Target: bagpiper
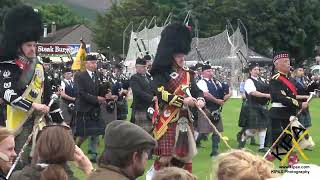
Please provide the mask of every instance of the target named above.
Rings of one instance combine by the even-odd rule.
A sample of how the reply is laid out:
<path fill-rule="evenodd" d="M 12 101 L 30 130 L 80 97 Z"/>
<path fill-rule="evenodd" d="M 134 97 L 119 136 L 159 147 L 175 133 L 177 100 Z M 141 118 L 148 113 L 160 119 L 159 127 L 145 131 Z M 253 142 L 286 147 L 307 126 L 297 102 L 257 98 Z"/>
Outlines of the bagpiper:
<path fill-rule="evenodd" d="M 182 167 L 191 172 L 192 170 L 192 159 L 196 153 L 195 141 L 192 134 L 193 128 L 192 121 L 192 115 L 189 107 L 197 106 L 201 108 L 203 107 L 205 102 L 203 97 L 203 93 L 198 88 L 194 79 L 194 74 L 184 67 L 184 60 L 185 56 L 191 49 L 190 45 L 192 40 L 190 30 L 185 26 L 181 24 L 169 24 L 162 32 L 156 55 L 151 70 L 151 74 L 153 78 L 153 87 L 159 101 L 159 114 L 157 119 L 154 124 L 153 134 L 158 143 L 155 153 L 158 157 L 154 164 L 155 171 L 163 167 L 170 166 L 177 166 Z"/>
<path fill-rule="evenodd" d="M 19 132 L 15 139 L 16 143 L 16 151 L 19 152 L 27 140 L 27 138 L 32 131 L 35 124 L 38 124 L 39 119 L 37 118 L 39 113 L 47 114 L 49 112 L 49 108 L 46 104 L 50 101 L 51 92 L 51 88 L 44 71 L 42 63 L 36 56 L 36 44 L 42 33 L 42 21 L 40 15 L 31 6 L 21 5 L 12 8 L 5 16 L 3 24 L 4 25 L 4 29 L 0 47 L 0 98 L 4 100 L 7 106 L 7 127 L 15 130 Z M 29 155 L 31 150 L 30 146 L 23 155 L 22 164 L 17 169 L 21 168 L 29 162 Z"/>
<path fill-rule="evenodd" d="M 271 125 L 272 141 L 275 142 L 278 138 L 283 130 L 287 127 L 290 122 L 290 116 L 295 116 L 300 109 L 306 109 L 308 106 L 308 102 L 301 102 L 297 100 L 297 90 L 294 84 L 289 80 L 290 64 L 289 54 L 286 52 L 279 52 L 274 55 L 273 62 L 276 73 L 272 77 L 270 81 L 270 92 L 272 105 L 269 111 L 269 115 L 271 120 Z M 298 162 L 298 157 L 296 153 L 291 153 L 289 157 L 289 166 Z M 272 156 L 268 156 L 267 159 L 272 160 Z M 280 144 L 283 141 L 279 141 Z"/>

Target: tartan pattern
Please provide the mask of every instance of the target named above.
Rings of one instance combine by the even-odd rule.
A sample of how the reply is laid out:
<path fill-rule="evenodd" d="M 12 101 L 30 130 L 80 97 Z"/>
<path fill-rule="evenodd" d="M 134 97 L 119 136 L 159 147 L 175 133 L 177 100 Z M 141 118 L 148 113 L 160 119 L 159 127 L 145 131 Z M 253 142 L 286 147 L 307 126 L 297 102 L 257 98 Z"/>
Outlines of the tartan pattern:
<path fill-rule="evenodd" d="M 174 145 L 175 145 L 176 127 L 177 123 L 175 122 L 173 123 L 168 124 L 168 128 L 166 133 L 158 140 L 158 145 L 155 150 L 155 154 L 159 156 L 172 156 L 173 152 Z"/>
<path fill-rule="evenodd" d="M 311 119 L 310 114 L 308 109 L 306 110 L 304 110 L 297 116 L 300 123 L 306 128 L 308 128 L 312 126 L 311 121 Z"/>
<path fill-rule="evenodd" d="M 174 147 L 175 143 L 176 131 L 177 122 L 173 122 L 168 124 L 168 128 L 166 132 L 158 141 L 158 145 L 155 150 L 155 154 L 159 156 L 172 156 L 173 154 Z M 187 71 L 182 68 L 178 68 L 176 73 L 179 75 L 175 78 L 176 79 L 171 78 L 168 83 L 165 87 L 168 92 L 172 94 L 174 93 L 177 88 L 181 83 L 187 74 Z"/>
<path fill-rule="evenodd" d="M 270 124 L 270 120 L 269 115 L 267 108 L 266 108 L 261 105 L 251 105 L 246 102 L 242 104 L 242 106 L 239 118 L 239 125 L 240 127 L 244 127 L 250 129 L 268 128 Z"/>
<path fill-rule="evenodd" d="M 134 111 L 133 113 L 135 121 L 135 124 L 141 127 L 146 131 L 149 133 L 152 131 L 152 121 L 147 118 L 147 112 L 145 111 Z"/>
<path fill-rule="evenodd" d="M 181 83 L 182 79 L 183 80 L 186 75 L 186 71 L 181 68 L 177 70 L 178 76 L 176 79 L 171 78 L 169 81 L 168 86 L 167 84 L 166 88 L 168 91 L 168 92 L 173 94 L 174 92 Z"/>

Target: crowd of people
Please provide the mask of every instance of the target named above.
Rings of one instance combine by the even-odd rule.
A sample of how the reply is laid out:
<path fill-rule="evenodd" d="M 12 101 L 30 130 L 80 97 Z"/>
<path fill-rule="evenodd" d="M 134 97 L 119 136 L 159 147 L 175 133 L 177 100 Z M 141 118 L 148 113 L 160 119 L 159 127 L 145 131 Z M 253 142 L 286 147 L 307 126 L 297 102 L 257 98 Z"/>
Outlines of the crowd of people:
<path fill-rule="evenodd" d="M 266 159 L 243 150 L 234 150 L 224 153 L 218 151 L 221 140 L 229 146 L 222 136 L 224 130 L 222 112 L 223 106 L 233 94 L 227 76 L 218 76 L 210 63 L 197 64 L 189 69 L 184 67 L 184 57 L 190 51 L 192 38 L 189 27 L 181 24 L 172 23 L 163 30 L 154 60 L 149 54 L 140 55 L 135 62 L 136 73 L 130 77 L 123 76 L 121 66 L 117 65 L 111 70 L 107 64 L 97 65 L 98 57 L 88 54 L 83 62 L 85 71 L 73 70 L 68 62 L 61 70 L 62 76 L 57 75 L 48 58 L 38 59 L 36 55 L 36 42 L 40 39 L 42 32 L 42 21 L 40 15 L 28 6 L 22 5 L 13 8 L 7 13 L 4 19 L 3 37 L 0 48 L 0 103 L 1 107 L 0 150 L 0 179 L 42 179 L 63 180 L 76 178 L 67 162 L 74 161 L 90 180 L 109 179 L 136 179 L 144 174 L 148 160 L 154 160 L 152 167 L 148 174 L 153 180 L 170 179 L 192 180 L 197 178 L 192 173 L 192 160 L 196 155 L 202 141 L 211 134 L 212 143 L 210 157 L 219 159 L 214 173 L 217 180 L 242 179 L 260 180 L 275 177 L 271 172 L 272 164 L 266 160 L 272 161 L 275 157 L 269 152 Z M 303 67 L 298 66 L 290 73 L 290 59 L 288 52 L 277 52 L 273 59 L 275 72 L 269 81 L 260 77 L 260 66 L 252 62 L 248 67 L 248 78 L 242 83 L 243 102 L 239 119 L 239 125 L 242 129 L 237 135 L 239 149 L 245 148 L 246 139 L 253 138 L 257 134 L 259 138 L 259 152 L 266 153 L 269 147 L 278 140 L 282 131 L 290 124 L 289 118 L 296 115 L 304 128 L 311 128 L 311 120 L 307 101 L 309 93 L 319 88 L 319 79 L 308 80 L 304 74 Z M 128 96 L 131 89 L 133 98 L 130 122 L 126 121 L 128 113 Z M 298 163 L 297 153 L 291 152 L 289 158 L 289 166 Z M 103 139 L 104 151 L 99 155 L 97 148 L 101 135 Z M 81 149 L 82 143 L 88 139 L 88 157 Z M 308 135 L 303 138 L 311 144 L 305 148 L 312 148 L 312 137 Z M 94 168 L 93 163 L 97 163 L 98 169 Z M 271 110 L 267 108 L 271 101 Z"/>

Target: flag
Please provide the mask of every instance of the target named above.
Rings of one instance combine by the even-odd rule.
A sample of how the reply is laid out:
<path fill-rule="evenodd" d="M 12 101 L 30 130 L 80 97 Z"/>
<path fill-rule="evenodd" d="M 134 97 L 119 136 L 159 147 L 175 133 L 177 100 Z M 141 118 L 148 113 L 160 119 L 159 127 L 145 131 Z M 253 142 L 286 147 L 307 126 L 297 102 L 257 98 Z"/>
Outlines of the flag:
<path fill-rule="evenodd" d="M 84 71 L 85 69 L 84 65 L 86 54 L 86 44 L 81 40 L 80 39 L 81 43 L 81 44 L 79 49 L 76 55 L 76 57 L 72 65 L 71 69 L 73 70 L 77 70 Z"/>

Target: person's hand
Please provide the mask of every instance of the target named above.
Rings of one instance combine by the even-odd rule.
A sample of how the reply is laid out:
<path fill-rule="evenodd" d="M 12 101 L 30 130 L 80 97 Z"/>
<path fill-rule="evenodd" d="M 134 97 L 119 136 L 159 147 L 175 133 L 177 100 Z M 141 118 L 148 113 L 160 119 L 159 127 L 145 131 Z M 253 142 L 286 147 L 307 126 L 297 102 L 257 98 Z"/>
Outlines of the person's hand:
<path fill-rule="evenodd" d="M 200 108 L 203 108 L 205 106 L 205 102 L 203 100 L 199 99 L 200 100 L 197 100 L 196 106 Z"/>
<path fill-rule="evenodd" d="M 128 90 L 121 90 L 119 94 L 123 95 L 121 96 L 126 96 L 128 94 Z"/>
<path fill-rule="evenodd" d="M 74 160 L 78 167 L 87 175 L 89 175 L 92 171 L 94 169 L 91 162 L 88 157 L 84 154 L 82 150 L 76 145 L 75 148 L 74 156 Z"/>
<path fill-rule="evenodd" d="M 112 93 L 110 92 L 106 94 L 105 97 L 107 99 L 112 99 Z"/>
<path fill-rule="evenodd" d="M 266 98 L 271 99 L 271 95 L 270 94 L 266 94 Z"/>
<path fill-rule="evenodd" d="M 118 96 L 116 95 L 112 95 L 111 98 L 112 99 L 115 101 L 117 101 L 118 100 Z"/>
<path fill-rule="evenodd" d="M 165 167 L 169 165 L 172 159 L 172 156 L 164 156 L 160 157 L 161 158 L 157 161 L 164 167 Z"/>
<path fill-rule="evenodd" d="M 302 102 L 302 109 L 306 109 L 308 106 L 308 102 Z"/>
<path fill-rule="evenodd" d="M 154 102 L 158 100 L 157 96 L 154 96 L 152 100 Z"/>
<path fill-rule="evenodd" d="M 221 99 L 217 99 L 216 103 L 220 105 L 223 105 L 225 101 Z"/>
<path fill-rule="evenodd" d="M 186 97 L 186 99 L 185 97 L 183 101 L 184 105 L 187 105 L 193 107 L 196 105 L 194 104 L 198 101 L 194 98 L 192 97 Z"/>
<path fill-rule="evenodd" d="M 43 104 L 36 103 L 32 103 L 32 108 L 33 108 L 37 111 L 39 111 L 43 113 L 43 114 L 47 114 L 48 113 L 50 109 L 47 105 Z"/>
<path fill-rule="evenodd" d="M 99 103 L 101 104 L 105 104 L 106 102 L 106 98 L 104 97 L 98 96 L 97 98 Z"/>
<path fill-rule="evenodd" d="M 224 102 L 228 100 L 232 95 L 230 92 L 229 94 L 225 95 L 223 99 L 224 101 Z"/>

